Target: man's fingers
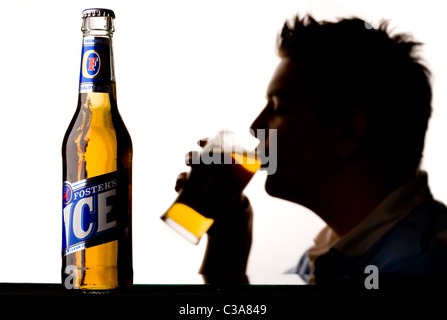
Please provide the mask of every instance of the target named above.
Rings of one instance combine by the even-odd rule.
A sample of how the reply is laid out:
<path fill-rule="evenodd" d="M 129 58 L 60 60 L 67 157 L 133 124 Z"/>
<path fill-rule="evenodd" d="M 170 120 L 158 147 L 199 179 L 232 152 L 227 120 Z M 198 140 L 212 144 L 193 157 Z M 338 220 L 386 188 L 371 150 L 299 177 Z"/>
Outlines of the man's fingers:
<path fill-rule="evenodd" d="M 185 164 L 189 166 L 193 164 L 200 164 L 200 153 L 197 151 L 189 151 L 185 156 Z"/>
<path fill-rule="evenodd" d="M 205 138 L 198 140 L 197 143 L 200 147 L 204 147 L 207 143 L 209 140 L 209 138 Z"/>
<path fill-rule="evenodd" d="M 176 192 L 178 192 L 182 190 L 186 181 L 187 181 L 189 174 L 190 173 L 184 172 L 183 172 L 179 174 L 177 178 L 175 188 Z"/>

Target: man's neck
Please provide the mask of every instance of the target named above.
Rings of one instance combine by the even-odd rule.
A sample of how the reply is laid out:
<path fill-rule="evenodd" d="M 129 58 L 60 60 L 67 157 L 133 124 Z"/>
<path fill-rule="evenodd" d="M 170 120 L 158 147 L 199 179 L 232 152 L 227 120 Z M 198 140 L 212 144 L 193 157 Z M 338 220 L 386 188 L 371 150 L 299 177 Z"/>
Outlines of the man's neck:
<path fill-rule="evenodd" d="M 367 216 L 371 214 L 378 205 L 398 187 L 392 185 L 387 179 L 383 178 L 377 173 L 364 171 L 362 172 L 350 171 L 352 172 L 343 172 L 342 176 L 334 179 L 335 183 L 325 188 L 328 192 L 324 193 L 319 199 L 318 203 L 314 210 L 339 236 L 343 236 L 364 220 Z"/>

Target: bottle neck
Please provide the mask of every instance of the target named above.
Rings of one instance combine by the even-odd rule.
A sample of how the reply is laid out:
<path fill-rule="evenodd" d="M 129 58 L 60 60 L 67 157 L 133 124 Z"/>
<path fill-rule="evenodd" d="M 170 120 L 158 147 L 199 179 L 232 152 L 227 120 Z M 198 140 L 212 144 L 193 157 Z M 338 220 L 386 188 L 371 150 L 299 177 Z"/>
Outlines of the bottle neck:
<path fill-rule="evenodd" d="M 113 31 L 114 33 L 113 20 L 111 17 L 85 17 L 83 21 L 82 29 L 83 33 L 82 50 L 80 74 L 80 84 L 79 93 L 98 92 L 111 93 L 115 86 L 115 78 L 113 52 Z"/>

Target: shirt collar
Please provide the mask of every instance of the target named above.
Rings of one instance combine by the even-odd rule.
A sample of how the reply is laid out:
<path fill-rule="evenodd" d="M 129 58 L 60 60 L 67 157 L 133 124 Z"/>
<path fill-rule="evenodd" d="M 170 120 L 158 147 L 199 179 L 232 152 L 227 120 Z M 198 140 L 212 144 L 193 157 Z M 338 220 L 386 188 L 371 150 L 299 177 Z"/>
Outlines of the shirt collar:
<path fill-rule="evenodd" d="M 338 250 L 347 257 L 357 257 L 366 254 L 373 245 L 387 232 L 410 213 L 413 209 L 427 201 L 433 199 L 428 186 L 428 180 L 426 172 L 419 172 L 416 178 L 409 183 L 397 189 L 393 192 L 369 215 L 359 224 L 342 237 L 338 238 L 333 247 Z"/>

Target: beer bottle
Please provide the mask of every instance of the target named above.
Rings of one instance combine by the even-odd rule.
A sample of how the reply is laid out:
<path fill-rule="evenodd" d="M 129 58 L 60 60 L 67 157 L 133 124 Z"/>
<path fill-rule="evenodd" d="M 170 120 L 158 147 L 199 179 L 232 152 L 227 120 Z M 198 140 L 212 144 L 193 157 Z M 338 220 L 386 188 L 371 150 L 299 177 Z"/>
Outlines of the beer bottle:
<path fill-rule="evenodd" d="M 112 37 L 114 30 L 114 11 L 106 9 L 88 9 L 83 11 L 83 36 L 79 92 L 77 109 L 64 137 L 62 148 L 63 168 L 62 252 L 62 283 L 68 289 L 97 290 L 106 290 L 131 287 L 133 281 L 131 228 L 132 144 L 130 136 L 117 109 L 116 88 L 112 44 Z"/>

